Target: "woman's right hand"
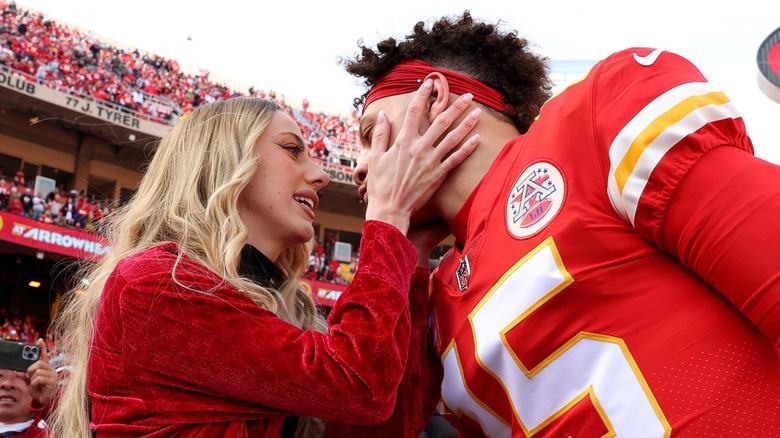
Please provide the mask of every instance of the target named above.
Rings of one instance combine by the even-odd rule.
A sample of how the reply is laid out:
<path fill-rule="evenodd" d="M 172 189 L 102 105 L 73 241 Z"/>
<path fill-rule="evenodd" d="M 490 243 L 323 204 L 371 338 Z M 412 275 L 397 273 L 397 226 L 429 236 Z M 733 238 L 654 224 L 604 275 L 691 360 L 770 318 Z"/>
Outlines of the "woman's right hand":
<path fill-rule="evenodd" d="M 432 91 L 432 82 L 428 78 L 416 92 L 407 110 L 405 118 L 393 145 L 388 147 L 390 135 L 390 124 L 383 112 L 379 112 L 373 132 L 370 152 L 366 158 L 368 162 L 367 187 L 369 202 L 366 213 L 366 220 L 379 220 L 390 223 L 406 234 L 409 228 L 411 215 L 424 206 L 444 181 L 448 173 L 466 159 L 475 149 L 479 141 L 479 135 L 473 136 L 458 147 L 478 121 L 480 111 L 477 107 L 467 116 L 437 144 L 441 137 L 471 104 L 472 97 L 470 93 L 460 96 L 436 117 L 426 131 L 420 135 L 420 127 L 426 119 L 424 107 Z"/>

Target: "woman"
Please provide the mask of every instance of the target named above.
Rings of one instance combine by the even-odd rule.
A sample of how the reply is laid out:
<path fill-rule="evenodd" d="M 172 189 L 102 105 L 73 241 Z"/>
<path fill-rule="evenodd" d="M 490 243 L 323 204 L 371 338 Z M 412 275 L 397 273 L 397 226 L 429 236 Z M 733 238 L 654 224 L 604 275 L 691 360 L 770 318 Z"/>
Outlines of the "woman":
<path fill-rule="evenodd" d="M 316 192 L 329 182 L 326 173 L 310 158 L 297 123 L 272 102 L 256 98 L 234 98 L 198 108 L 169 132 L 161 142 L 133 200 L 110 221 L 108 232 L 113 248 L 86 276 L 87 290 L 74 296 L 57 322 L 74 367 L 59 401 L 53 422 L 58 437 L 99 437 L 119 436 L 234 437 L 279 436 L 295 428 L 295 422 L 283 419 L 298 416 L 296 436 L 321 436 L 322 420 L 367 425 L 390 417 L 405 368 L 410 336 L 409 286 L 417 253 L 405 236 L 411 216 L 439 186 L 448 172 L 473 151 L 478 139 L 473 137 L 454 150 L 477 121 L 478 113 L 466 116 L 443 146 L 430 147 L 467 105 L 469 99 L 460 100 L 432 125 L 419 110 L 431 93 L 429 81 L 420 88 L 405 124 L 389 149 L 390 127 L 386 116 L 372 128 L 370 197 L 363 233 L 361 268 L 332 311 L 327 334 L 312 301 L 299 284 L 311 250 Z"/>

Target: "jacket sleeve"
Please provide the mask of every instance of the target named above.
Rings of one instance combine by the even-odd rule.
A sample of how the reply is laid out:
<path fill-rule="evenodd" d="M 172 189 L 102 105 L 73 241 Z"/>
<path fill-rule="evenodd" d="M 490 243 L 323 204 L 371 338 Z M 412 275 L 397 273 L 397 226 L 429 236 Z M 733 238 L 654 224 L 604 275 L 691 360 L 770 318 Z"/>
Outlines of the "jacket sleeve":
<path fill-rule="evenodd" d="M 430 273 L 427 267 L 417 267 L 413 275 L 410 296 L 410 305 L 412 326 L 411 339 L 406 367 L 397 395 L 392 415 L 387 421 L 371 426 L 357 426 L 341 423 L 328 422 L 326 429 L 326 437 L 360 437 L 417 438 L 432 417 L 440 398 L 441 381 L 443 372 L 441 364 L 429 335 L 428 324 L 428 281 Z"/>
<path fill-rule="evenodd" d="M 688 173 L 676 189 L 666 212 L 662 232 L 662 245 L 721 293 L 776 344 L 780 345 L 780 235 L 777 228 L 780 215 L 780 166 L 758 159 L 748 152 L 731 147 L 718 147 L 707 152 Z"/>
<path fill-rule="evenodd" d="M 188 415 L 223 420 L 257 418 L 265 415 L 290 413 L 359 424 L 375 423 L 386 420 L 392 412 L 407 360 L 410 335 L 410 320 L 408 294 L 416 253 L 410 242 L 396 228 L 381 222 L 369 221 L 364 225 L 360 267 L 351 286 L 342 294 L 331 313 L 329 333 L 325 334 L 297 328 L 258 306 L 208 272 L 178 262 L 177 279 L 171 280 L 153 259 L 139 264 L 123 274 L 127 283 L 122 286 L 118 303 L 121 313 L 121 361 L 125 361 L 125 379 L 137 385 L 125 388 L 129 396 L 111 401 L 122 406 L 137 403 L 163 421 L 187 421 Z M 100 337 L 117 326 L 116 319 L 105 317 L 96 330 Z M 108 380 L 93 372 L 90 385 L 100 392 L 109 392 L 100 387 Z M 91 362 L 112 359 L 111 355 L 98 349 Z M 115 388 L 111 394 L 121 394 L 124 388 Z M 116 368 L 110 363 L 100 368 Z M 122 385 L 113 378 L 111 385 Z"/>

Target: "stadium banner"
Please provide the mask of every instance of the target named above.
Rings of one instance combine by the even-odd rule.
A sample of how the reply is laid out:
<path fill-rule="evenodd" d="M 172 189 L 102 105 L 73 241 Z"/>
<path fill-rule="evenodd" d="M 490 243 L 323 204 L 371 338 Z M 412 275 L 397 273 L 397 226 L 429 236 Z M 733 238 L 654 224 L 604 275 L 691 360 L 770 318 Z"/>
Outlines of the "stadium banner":
<path fill-rule="evenodd" d="M 334 166 L 323 162 L 322 166 L 325 171 L 328 175 L 331 182 L 334 182 L 352 185 L 354 182 L 352 170 L 343 166 Z"/>
<path fill-rule="evenodd" d="M 41 251 L 50 252 L 66 256 L 86 259 L 97 260 L 108 252 L 111 248 L 107 240 L 98 235 L 43 222 L 5 212 L 0 211 L 0 240 L 28 247 Z M 346 287 L 345 285 L 302 279 L 302 285 L 317 305 L 332 307 Z"/>
<path fill-rule="evenodd" d="M 132 113 L 121 111 L 117 108 L 104 105 L 92 98 L 76 96 L 54 90 L 27 78 L 20 72 L 3 67 L 0 71 L 0 86 L 73 111 L 131 129 L 159 137 L 170 127 L 136 117 Z"/>
<path fill-rule="evenodd" d="M 301 282 L 303 286 L 312 298 L 315 303 L 322 306 L 333 307 L 342 293 L 346 289 L 346 285 L 336 284 L 312 280 L 304 279 Z"/>
<path fill-rule="evenodd" d="M 0 212 L 0 240 L 13 243 L 42 251 L 55 253 L 66 256 L 96 260 L 109 251 L 110 247 L 105 239 L 97 235 L 39 221 L 5 212 Z"/>

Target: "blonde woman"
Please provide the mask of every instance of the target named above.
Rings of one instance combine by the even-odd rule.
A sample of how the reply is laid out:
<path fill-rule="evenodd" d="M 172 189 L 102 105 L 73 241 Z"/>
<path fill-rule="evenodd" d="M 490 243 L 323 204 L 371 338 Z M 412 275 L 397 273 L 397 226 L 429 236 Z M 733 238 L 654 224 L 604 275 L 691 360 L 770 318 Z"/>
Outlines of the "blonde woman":
<path fill-rule="evenodd" d="M 423 307 L 419 312 L 424 321 L 426 293 L 410 298 L 410 283 L 418 253 L 405 235 L 412 215 L 440 185 L 447 173 L 474 150 L 478 137 L 462 141 L 477 121 L 478 113 L 461 116 L 470 99 L 460 100 L 433 122 L 419 111 L 432 91 L 426 81 L 407 115 L 408 124 L 389 148 L 390 124 L 385 116 L 372 127 L 371 179 L 369 186 L 372 202 L 366 214 L 359 271 L 332 311 L 328 330 L 299 282 L 310 254 L 318 190 L 329 182 L 325 172 L 311 159 L 297 123 L 271 101 L 245 97 L 219 101 L 194 111 L 162 139 L 133 200 L 110 221 L 111 252 L 87 273 L 88 289 L 68 304 L 57 322 L 74 367 L 59 398 L 53 422 L 55 432 L 62 438 L 133 436 L 217 437 L 318 436 L 324 433 L 324 419 L 335 429 L 338 423 L 370 424 L 388 420 L 398 400 L 413 400 L 413 393 L 396 396 L 403 379 L 417 372 L 406 368 L 409 354 L 419 357 L 423 342 L 410 346 L 410 337 L 424 329 L 424 324 L 411 325 L 410 299 Z M 430 147 L 454 119 L 460 120 L 454 133 L 437 148 Z M 420 424 L 408 426 L 420 431 L 429 417 L 420 413 Z"/>

